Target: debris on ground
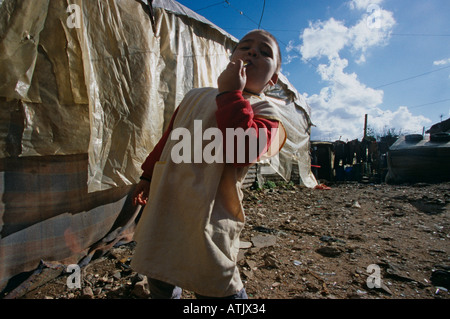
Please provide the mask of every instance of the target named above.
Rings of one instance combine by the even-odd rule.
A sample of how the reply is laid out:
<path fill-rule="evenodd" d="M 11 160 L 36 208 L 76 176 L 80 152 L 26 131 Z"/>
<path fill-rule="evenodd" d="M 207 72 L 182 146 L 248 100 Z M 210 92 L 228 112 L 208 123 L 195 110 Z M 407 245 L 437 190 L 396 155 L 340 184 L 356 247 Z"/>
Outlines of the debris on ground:
<path fill-rule="evenodd" d="M 280 185 L 271 189 L 255 190 L 245 189 L 246 225 L 241 237 L 241 246 L 238 263 L 248 296 L 255 299 L 350 299 L 449 299 L 450 241 L 450 183 L 432 184 L 396 185 L 353 183 L 339 183 L 317 189 L 311 189 L 290 185 Z M 131 298 L 136 299 L 150 298 L 146 277 L 134 272 L 129 265 L 133 255 L 134 242 L 111 249 L 108 254 L 90 263 L 81 270 L 82 279 L 81 288 L 72 290 L 67 287 L 67 276 L 61 276 L 26 294 L 21 298 L 38 299 L 76 299 L 80 298 L 99 299 Z M 184 290 L 182 297 L 188 299 L 195 298 L 193 293 Z"/>

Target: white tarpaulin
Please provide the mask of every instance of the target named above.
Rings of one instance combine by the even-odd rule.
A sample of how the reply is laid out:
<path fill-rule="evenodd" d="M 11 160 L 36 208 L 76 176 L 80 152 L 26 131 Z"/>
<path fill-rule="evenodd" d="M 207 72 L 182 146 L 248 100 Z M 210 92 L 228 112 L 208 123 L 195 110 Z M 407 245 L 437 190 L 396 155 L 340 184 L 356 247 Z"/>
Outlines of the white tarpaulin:
<path fill-rule="evenodd" d="M 227 64 L 236 39 L 192 11 L 174 1 L 153 1 L 153 8 L 148 1 L 128 0 L 2 0 L 0 6 L 0 189 L 2 197 L 0 205 L 0 290 L 11 276 L 36 268 L 40 261 L 72 261 L 93 251 L 93 246 L 109 245 L 118 240 L 133 220 L 137 214 L 126 198 L 142 173 L 140 166 L 161 136 L 174 111 L 186 92 L 195 87 L 216 86 L 216 79 Z M 313 188 L 316 182 L 310 170 L 309 144 L 310 108 L 282 75 L 279 84 L 269 93 L 280 107 L 289 138 L 279 158 L 278 172 L 288 180 L 293 162 L 298 163 L 303 184 Z"/>

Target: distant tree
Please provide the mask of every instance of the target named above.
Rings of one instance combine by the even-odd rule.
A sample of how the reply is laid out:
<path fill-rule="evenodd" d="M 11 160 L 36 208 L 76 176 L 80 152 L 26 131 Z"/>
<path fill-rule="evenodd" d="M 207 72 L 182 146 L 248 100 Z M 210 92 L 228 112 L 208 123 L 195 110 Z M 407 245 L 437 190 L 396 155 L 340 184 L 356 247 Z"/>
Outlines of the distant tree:
<path fill-rule="evenodd" d="M 404 135 L 404 134 L 401 129 L 392 128 L 388 128 L 387 126 L 383 127 L 383 129 L 379 130 L 374 129 L 374 128 L 369 126 L 367 130 L 367 135 L 373 137 L 378 141 L 389 140 L 394 139 L 396 140 L 399 136 Z"/>
<path fill-rule="evenodd" d="M 371 137 L 381 144 L 379 145 L 381 149 L 384 149 L 380 152 L 384 153 L 391 145 L 395 143 L 399 136 L 406 134 L 402 132 L 402 129 L 390 128 L 389 129 L 386 125 L 382 130 L 376 130 L 372 127 L 368 127 L 367 131 L 367 135 Z"/>

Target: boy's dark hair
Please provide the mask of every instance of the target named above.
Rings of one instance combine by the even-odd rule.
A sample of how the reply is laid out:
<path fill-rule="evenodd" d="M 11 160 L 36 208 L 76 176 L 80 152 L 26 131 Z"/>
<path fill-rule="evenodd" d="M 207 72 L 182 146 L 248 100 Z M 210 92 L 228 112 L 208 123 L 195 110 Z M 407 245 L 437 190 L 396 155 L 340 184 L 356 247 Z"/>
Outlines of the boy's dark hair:
<path fill-rule="evenodd" d="M 281 52 L 280 47 L 276 38 L 269 32 L 265 30 L 261 29 L 256 29 L 247 33 L 243 38 L 248 35 L 252 33 L 259 32 L 267 36 L 273 40 L 277 47 L 277 66 L 276 73 L 278 74 L 280 72 L 282 60 Z M 233 54 L 239 44 L 239 41 L 234 47 L 232 51 Z"/>

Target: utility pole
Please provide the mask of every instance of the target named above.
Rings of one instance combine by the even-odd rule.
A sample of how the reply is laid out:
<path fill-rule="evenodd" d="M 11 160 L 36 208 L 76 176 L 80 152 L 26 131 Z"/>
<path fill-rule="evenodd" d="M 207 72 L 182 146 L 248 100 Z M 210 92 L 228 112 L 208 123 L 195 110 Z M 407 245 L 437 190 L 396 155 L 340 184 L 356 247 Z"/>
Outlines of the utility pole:
<path fill-rule="evenodd" d="M 368 118 L 368 114 L 365 114 L 364 129 L 364 137 L 363 139 L 365 140 L 367 136 L 367 126 Z"/>

